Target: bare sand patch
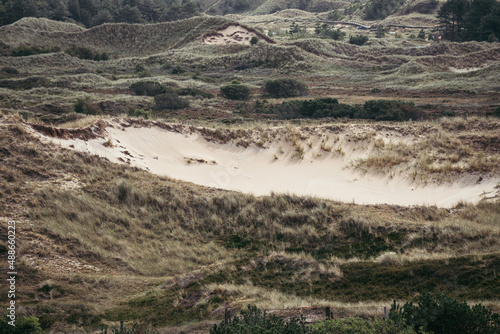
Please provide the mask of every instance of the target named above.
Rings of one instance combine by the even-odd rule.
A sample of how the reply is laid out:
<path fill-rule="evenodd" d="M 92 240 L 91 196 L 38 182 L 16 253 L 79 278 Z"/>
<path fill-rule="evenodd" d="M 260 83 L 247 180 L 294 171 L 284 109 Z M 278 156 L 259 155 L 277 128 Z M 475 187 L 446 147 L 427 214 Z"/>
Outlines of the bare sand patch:
<path fill-rule="evenodd" d="M 314 196 L 335 200 L 363 204 L 434 205 L 441 207 L 451 207 L 461 201 L 476 203 L 483 198 L 497 195 L 500 177 L 485 177 L 479 184 L 474 177 L 465 177 L 452 183 L 418 185 L 403 176 L 383 176 L 357 172 L 350 168 L 350 162 L 357 157 L 367 156 L 370 152 L 358 149 L 340 154 L 329 152 L 319 153 L 314 142 L 301 159 L 290 142 L 276 141 L 265 147 L 258 147 L 253 143 L 244 148 L 231 141 L 223 144 L 208 140 L 199 132 L 186 133 L 160 128 L 155 126 L 149 127 L 137 126 L 125 127 L 115 124 L 106 128 L 105 138 L 81 139 L 49 139 L 65 147 L 105 157 L 114 162 L 125 163 L 148 170 L 153 173 L 206 186 L 249 193 L 259 196 L 273 193 L 291 193 L 299 195 Z"/>
<path fill-rule="evenodd" d="M 257 37 L 257 34 L 253 32 L 242 26 L 234 24 L 236 25 L 230 25 L 223 29 L 219 30 L 212 34 L 207 35 L 203 37 L 203 41 L 205 44 L 218 45 L 224 45 L 239 44 L 250 45 L 250 41 L 253 36 Z"/>

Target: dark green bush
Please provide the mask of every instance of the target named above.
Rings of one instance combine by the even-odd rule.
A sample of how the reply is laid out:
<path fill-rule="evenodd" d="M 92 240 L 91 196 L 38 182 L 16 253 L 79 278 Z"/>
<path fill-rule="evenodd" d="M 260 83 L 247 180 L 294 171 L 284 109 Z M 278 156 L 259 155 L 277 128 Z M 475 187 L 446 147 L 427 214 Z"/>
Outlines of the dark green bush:
<path fill-rule="evenodd" d="M 189 107 L 189 102 L 186 100 L 173 93 L 167 93 L 169 94 L 164 94 L 158 95 L 154 97 L 155 105 L 157 109 L 170 109 L 174 110 L 177 109 L 181 109 Z"/>
<path fill-rule="evenodd" d="M 152 110 L 147 110 L 130 108 L 127 111 L 127 115 L 131 117 L 141 117 L 147 119 L 149 119 L 151 116 Z"/>
<path fill-rule="evenodd" d="M 61 51 L 59 47 L 54 47 L 50 48 L 33 46 L 21 46 L 12 50 L 11 55 L 13 57 L 18 57 L 34 55 L 41 54 L 57 52 Z"/>
<path fill-rule="evenodd" d="M 367 101 L 363 107 L 339 103 L 337 99 L 333 98 L 319 98 L 312 100 L 300 100 L 286 101 L 278 105 L 269 105 L 264 108 L 270 113 L 274 113 L 280 118 L 286 119 L 301 118 L 323 118 L 327 117 L 338 118 L 350 118 L 371 119 L 381 121 L 394 120 L 392 121 L 418 120 L 424 118 L 423 111 L 415 107 L 414 103 L 394 100 L 373 100 Z"/>
<path fill-rule="evenodd" d="M 167 88 L 164 86 L 157 82 L 149 81 L 140 81 L 142 82 L 138 82 L 131 84 L 130 88 L 136 95 L 147 96 L 154 96 L 162 94 L 164 94 L 167 92 Z M 170 89 L 169 89 L 171 94 L 174 90 Z"/>
<path fill-rule="evenodd" d="M 367 36 L 358 34 L 359 35 L 354 36 L 350 36 L 349 41 L 350 44 L 359 45 L 363 45 L 367 42 L 369 38 Z"/>
<path fill-rule="evenodd" d="M 5 67 L 1 69 L 0 68 L 0 72 L 3 73 L 14 75 L 20 74 L 19 73 L 19 72 L 16 68 L 12 67 Z"/>
<path fill-rule="evenodd" d="M 423 119 L 423 114 L 420 109 L 416 108 L 413 102 L 408 102 L 396 100 L 372 100 L 365 102 L 362 112 L 356 118 L 374 119 L 375 120 L 388 121 L 395 120 L 393 121 L 415 120 Z"/>
<path fill-rule="evenodd" d="M 109 59 L 109 55 L 105 52 L 101 52 L 95 51 L 89 48 L 76 46 L 73 46 L 65 50 L 65 51 L 68 55 L 82 59 L 98 61 L 105 61 Z"/>
<path fill-rule="evenodd" d="M 496 334 L 500 333 L 500 315 L 494 313 L 480 304 L 469 307 L 465 301 L 461 302 L 454 298 L 443 295 L 434 296 L 428 293 L 424 293 L 412 301 L 405 303 L 402 307 L 394 301 L 389 314 L 390 318 L 399 323 L 405 322 L 420 333 L 427 331 L 436 334 Z"/>
<path fill-rule="evenodd" d="M 74 105 L 74 110 L 76 113 L 92 115 L 97 115 L 102 113 L 102 112 L 101 108 L 97 105 L 92 103 L 89 98 L 79 98 Z"/>
<path fill-rule="evenodd" d="M 178 75 L 183 74 L 187 71 L 186 70 L 180 66 L 178 65 L 177 65 L 171 69 L 171 73 L 174 74 Z"/>
<path fill-rule="evenodd" d="M 0 333 L 9 334 L 16 334 L 37 333 L 41 333 L 42 329 L 40 325 L 39 319 L 33 316 L 28 317 L 22 316 L 17 315 L 15 325 L 14 327 L 7 322 L 11 320 L 6 316 L 8 315 L 3 315 L 0 319 Z"/>
<path fill-rule="evenodd" d="M 264 93 L 272 97 L 278 98 L 295 97 L 300 96 L 304 96 L 308 94 L 308 88 L 305 84 L 294 79 L 278 79 L 274 80 L 270 80 L 266 82 L 263 88 Z"/>
<path fill-rule="evenodd" d="M 401 324 L 388 319 L 386 320 L 374 318 L 373 319 L 351 318 L 347 318 L 343 319 L 329 320 L 312 325 L 311 334 L 379 334 L 383 333 L 388 334 L 415 334 L 416 332 L 412 327 Z"/>
<path fill-rule="evenodd" d="M 222 86 L 220 91 L 222 96 L 228 99 L 235 100 L 247 100 L 249 99 L 251 95 L 251 91 L 249 87 L 241 84 L 231 84 L 226 86 Z"/>
<path fill-rule="evenodd" d="M 239 316 L 235 316 L 232 322 L 226 325 L 222 321 L 220 325 L 216 325 L 210 330 L 210 334 L 248 334 L 252 333 L 267 334 L 281 333 L 285 334 L 304 334 L 309 333 L 309 328 L 305 326 L 304 320 L 293 318 L 287 321 L 279 318 L 274 315 L 270 315 L 254 306 L 249 305 L 247 310 L 242 310 Z"/>
<path fill-rule="evenodd" d="M 177 94 L 183 96 L 201 96 L 205 98 L 214 98 L 214 95 L 210 93 L 202 91 L 202 90 L 195 88 L 181 88 L 176 91 Z"/>

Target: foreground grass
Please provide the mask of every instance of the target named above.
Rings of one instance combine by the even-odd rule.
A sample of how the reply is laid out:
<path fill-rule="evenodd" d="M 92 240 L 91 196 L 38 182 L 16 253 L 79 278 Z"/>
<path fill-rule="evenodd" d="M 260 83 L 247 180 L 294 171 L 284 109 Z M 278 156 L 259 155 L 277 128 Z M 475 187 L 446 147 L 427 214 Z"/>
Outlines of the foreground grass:
<path fill-rule="evenodd" d="M 39 316 L 44 328 L 94 326 L 103 321 L 139 320 L 162 326 L 220 317 L 220 307 L 228 303 L 238 308 L 248 300 L 269 308 L 280 308 L 286 305 L 296 306 L 337 304 L 339 308 L 352 302 L 380 303 L 392 298 L 407 299 L 421 291 L 444 292 L 456 297 L 495 302 L 500 290 L 496 274 L 500 270 L 499 241 L 500 202 L 482 202 L 477 205 L 461 204 L 450 210 L 433 207 L 363 206 L 289 195 L 255 196 L 206 188 L 175 181 L 123 165 L 112 164 L 105 159 L 41 143 L 13 118 L 3 115 L 0 136 L 0 190 L 0 216 L 31 222 L 20 227 L 20 234 L 24 240 L 20 252 L 24 270 L 21 299 L 27 311 Z"/>

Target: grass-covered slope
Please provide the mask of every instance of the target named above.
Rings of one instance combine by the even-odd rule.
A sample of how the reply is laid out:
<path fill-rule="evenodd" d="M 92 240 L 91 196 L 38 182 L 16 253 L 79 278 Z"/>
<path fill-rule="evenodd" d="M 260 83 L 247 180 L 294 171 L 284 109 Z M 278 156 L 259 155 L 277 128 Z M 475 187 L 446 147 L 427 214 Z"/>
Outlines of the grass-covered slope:
<path fill-rule="evenodd" d="M 197 17 L 174 22 L 144 25 L 138 24 L 105 24 L 89 29 L 78 31 L 74 29 L 67 29 L 63 31 L 56 29 L 45 29 L 47 19 L 31 19 L 29 24 L 16 24 L 0 27 L 0 40 L 12 48 L 23 46 L 59 47 L 63 49 L 73 46 L 86 47 L 103 51 L 115 56 L 138 56 L 164 52 L 168 50 L 177 48 L 194 40 L 204 34 L 210 32 L 227 23 L 226 19 L 214 17 Z M 62 23 L 53 23 L 58 26 Z M 34 20 L 39 20 L 39 23 Z"/>
<path fill-rule="evenodd" d="M 347 302 L 383 302 L 392 298 L 405 299 L 423 291 L 442 292 L 462 298 L 495 302 L 500 288 L 495 273 L 499 273 L 500 203 L 461 204 L 450 210 L 432 207 L 364 206 L 286 195 L 276 195 L 260 197 L 200 187 L 156 176 L 145 171 L 111 163 L 102 158 L 66 150 L 50 144 L 44 144 L 30 134 L 31 130 L 8 115 L 1 119 L 0 216 L 18 219 L 19 265 L 23 272 L 19 299 L 28 311 L 40 317 L 44 327 L 87 326 L 110 320 L 131 320 L 148 321 L 159 326 L 220 317 L 218 307 L 226 303 L 237 307 L 250 302 L 268 308 L 331 304 L 343 309 Z M 59 134 L 66 137 L 90 135 L 88 130 L 61 130 Z"/>

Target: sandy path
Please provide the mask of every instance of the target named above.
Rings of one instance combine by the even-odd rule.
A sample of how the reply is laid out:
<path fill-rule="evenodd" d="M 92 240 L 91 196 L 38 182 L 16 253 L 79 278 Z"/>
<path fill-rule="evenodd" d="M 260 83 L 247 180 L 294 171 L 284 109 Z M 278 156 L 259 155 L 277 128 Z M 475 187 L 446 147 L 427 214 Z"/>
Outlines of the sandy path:
<path fill-rule="evenodd" d="M 239 191 L 260 195 L 266 195 L 272 192 L 314 196 L 347 202 L 363 204 L 432 205 L 442 207 L 450 207 L 460 201 L 478 202 L 485 195 L 491 196 L 495 191 L 495 186 L 500 183 L 500 178 L 484 179 L 479 185 L 474 182 L 458 182 L 452 185 L 437 185 L 417 186 L 402 178 L 384 178 L 368 174 L 363 175 L 344 168 L 348 163 L 345 158 L 329 153 L 314 159 L 307 155 L 303 160 L 293 157 L 291 147 L 285 148 L 284 153 L 280 153 L 280 147 L 285 147 L 286 143 L 277 143 L 268 148 L 258 148 L 251 144 L 248 148 L 238 147 L 233 144 L 219 144 L 207 141 L 198 134 L 181 134 L 154 127 L 128 128 L 110 127 L 106 129 L 114 147 L 104 147 L 105 139 L 96 139 L 88 141 L 51 139 L 65 147 L 73 145 L 76 150 L 87 152 L 105 157 L 114 162 L 128 161 L 131 165 L 147 169 L 154 173 L 206 186 Z"/>

